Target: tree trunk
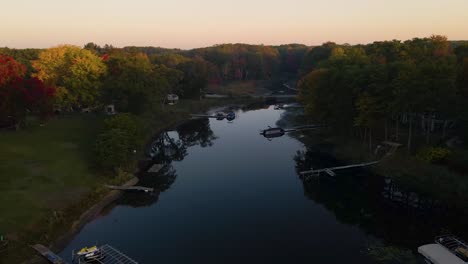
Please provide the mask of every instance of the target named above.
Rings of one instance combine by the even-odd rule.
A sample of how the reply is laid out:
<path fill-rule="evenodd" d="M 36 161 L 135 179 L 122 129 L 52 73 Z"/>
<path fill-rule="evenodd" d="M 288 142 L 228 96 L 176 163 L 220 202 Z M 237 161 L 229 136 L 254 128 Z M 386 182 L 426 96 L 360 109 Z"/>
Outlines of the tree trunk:
<path fill-rule="evenodd" d="M 369 149 L 372 154 L 372 130 L 373 129 L 369 128 Z"/>
<path fill-rule="evenodd" d="M 367 128 L 364 128 L 364 134 L 363 141 L 364 143 L 367 137 Z"/>
<path fill-rule="evenodd" d="M 426 143 L 429 144 L 430 135 L 431 129 L 431 124 L 432 120 L 433 119 L 429 118 L 427 119 L 426 120 Z"/>
<path fill-rule="evenodd" d="M 386 121 L 388 121 L 386 117 L 385 120 L 385 141 L 388 141 L 388 122 Z"/>
<path fill-rule="evenodd" d="M 399 140 L 399 119 L 397 114 L 396 123 L 396 132 L 395 141 L 398 142 Z"/>
<path fill-rule="evenodd" d="M 409 125 L 408 140 L 407 146 L 408 148 L 408 153 L 412 152 L 411 151 L 411 147 L 412 131 L 412 118 L 410 115 L 409 120 Z"/>
<path fill-rule="evenodd" d="M 448 121 L 446 120 L 444 120 L 443 128 L 442 139 L 445 139 L 446 135 L 446 130 L 448 123 Z"/>

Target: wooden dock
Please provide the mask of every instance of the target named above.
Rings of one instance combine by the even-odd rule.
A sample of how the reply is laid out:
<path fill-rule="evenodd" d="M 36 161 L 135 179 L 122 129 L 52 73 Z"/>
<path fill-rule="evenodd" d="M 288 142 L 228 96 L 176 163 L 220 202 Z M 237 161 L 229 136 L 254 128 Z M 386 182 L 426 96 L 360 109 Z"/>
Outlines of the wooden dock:
<path fill-rule="evenodd" d="M 329 176 L 333 177 L 337 176 L 336 175 L 334 171 L 339 170 L 349 169 L 353 168 L 370 166 L 378 163 L 380 161 L 372 161 L 374 162 L 369 162 L 356 164 L 341 166 L 334 167 L 328 168 L 319 169 L 315 170 L 314 169 L 307 171 L 300 172 L 301 175 L 308 175 L 310 174 L 318 176 L 323 172 L 327 173 Z"/>
<path fill-rule="evenodd" d="M 46 247 L 40 244 L 36 244 L 31 246 L 34 249 L 51 263 L 56 264 L 66 264 L 66 262 L 61 258 Z"/>
<path fill-rule="evenodd" d="M 304 125 L 306 126 L 292 127 L 294 128 L 285 129 L 283 130 L 287 133 L 303 131 L 308 130 L 312 130 L 320 128 L 327 127 L 324 125 Z"/>
<path fill-rule="evenodd" d="M 149 168 L 147 172 L 150 173 L 157 173 L 165 166 L 162 164 L 155 164 L 153 165 Z"/>
<path fill-rule="evenodd" d="M 191 114 L 190 116 L 193 118 L 216 118 L 216 116 L 215 115 L 203 114 Z"/>
<path fill-rule="evenodd" d="M 291 87 L 291 86 L 285 83 L 284 82 L 283 86 L 288 89 L 299 92 L 299 89 Z"/>
<path fill-rule="evenodd" d="M 154 188 L 151 188 L 139 186 L 119 186 L 109 185 L 105 185 L 107 188 L 115 190 L 130 191 L 136 191 L 149 192 L 153 192 L 154 190 Z"/>

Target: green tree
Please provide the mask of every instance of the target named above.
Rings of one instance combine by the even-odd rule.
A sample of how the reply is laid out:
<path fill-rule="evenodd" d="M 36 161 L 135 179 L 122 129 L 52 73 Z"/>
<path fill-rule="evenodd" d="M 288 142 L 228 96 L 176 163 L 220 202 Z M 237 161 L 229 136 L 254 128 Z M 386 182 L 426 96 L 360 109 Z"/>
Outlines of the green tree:
<path fill-rule="evenodd" d="M 105 121 L 104 131 L 98 137 L 95 146 L 95 152 L 97 164 L 103 169 L 109 170 L 126 167 L 134 158 L 135 150 L 140 149 L 142 142 L 142 130 L 143 126 L 141 122 L 137 117 L 130 114 L 119 114 L 106 120 Z"/>
<path fill-rule="evenodd" d="M 157 88 L 154 83 L 153 72 L 153 67 L 146 55 L 141 53 L 130 53 L 118 51 L 110 54 L 106 62 L 109 72 L 104 81 L 103 101 L 107 103 L 111 103 L 116 105 L 118 111 L 137 113 L 143 113 L 150 105 Z"/>

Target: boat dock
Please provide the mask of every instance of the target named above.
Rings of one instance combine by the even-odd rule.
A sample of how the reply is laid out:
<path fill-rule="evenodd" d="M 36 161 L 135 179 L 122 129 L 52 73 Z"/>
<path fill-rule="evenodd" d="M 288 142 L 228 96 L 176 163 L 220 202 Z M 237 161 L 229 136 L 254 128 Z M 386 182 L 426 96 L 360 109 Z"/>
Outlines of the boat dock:
<path fill-rule="evenodd" d="M 216 115 L 202 114 L 191 114 L 190 116 L 193 118 L 217 118 L 217 116 Z"/>
<path fill-rule="evenodd" d="M 295 132 L 303 131 L 308 130 L 312 130 L 320 128 L 327 127 L 324 125 L 304 125 L 306 126 L 292 127 L 294 128 L 284 129 L 284 132 L 288 133 Z"/>
<path fill-rule="evenodd" d="M 115 190 L 130 191 L 136 191 L 149 192 L 153 192 L 154 190 L 154 188 L 151 188 L 139 186 L 119 186 L 109 185 L 105 185 L 107 188 Z"/>
<path fill-rule="evenodd" d="M 61 258 L 46 247 L 40 244 L 36 244 L 31 246 L 34 249 L 41 255 L 45 258 L 51 263 L 56 264 L 66 264 L 66 262 Z"/>
<path fill-rule="evenodd" d="M 101 252 L 101 256 L 99 259 L 95 259 L 92 263 L 107 264 L 138 264 L 138 262 L 137 262 L 118 250 L 107 244 L 100 247 L 98 248 Z M 81 264 L 90 263 L 80 259 L 75 259 L 74 258 L 73 263 Z"/>
<path fill-rule="evenodd" d="M 147 172 L 150 173 L 157 173 L 165 166 L 162 164 L 155 164 L 153 165 L 149 168 Z"/>
<path fill-rule="evenodd" d="M 339 170 L 349 169 L 353 168 L 370 166 L 378 163 L 380 161 L 375 161 L 371 162 L 368 162 L 364 163 L 354 164 L 342 166 L 333 167 L 320 169 L 315 170 L 313 169 L 306 171 L 300 172 L 301 175 L 310 175 L 319 176 L 323 172 L 327 173 L 330 177 L 335 177 L 336 175 L 334 171 Z"/>

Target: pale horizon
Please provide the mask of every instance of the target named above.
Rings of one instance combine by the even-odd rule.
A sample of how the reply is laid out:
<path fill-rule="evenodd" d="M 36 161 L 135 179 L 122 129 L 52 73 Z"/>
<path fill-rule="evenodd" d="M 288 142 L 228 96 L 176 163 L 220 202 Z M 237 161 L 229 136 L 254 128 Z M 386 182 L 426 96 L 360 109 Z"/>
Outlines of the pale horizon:
<path fill-rule="evenodd" d="M 239 0 L 232 2 L 208 0 L 190 1 L 177 0 L 167 1 L 133 0 L 135 1 L 105 0 L 97 2 L 86 0 L 71 3 L 57 0 L 31 1 L 25 0 L 17 0 L 3 4 L 0 20 L 0 47 L 19 48 L 46 48 L 63 44 L 69 44 L 81 46 L 91 41 L 99 45 L 110 44 L 117 47 L 132 46 L 149 46 L 169 48 L 190 49 L 226 43 L 237 43 L 275 45 L 295 43 L 313 46 L 329 41 L 338 43 L 363 44 L 393 39 L 404 40 L 420 37 L 427 37 L 433 34 L 444 35 L 450 40 L 468 40 L 468 0 L 449 0 L 445 1 L 423 0 L 404 1 L 364 0 L 347 1 L 341 0 L 330 0 L 326 2 L 309 0 L 273 1 L 259 0 L 255 1 Z"/>

